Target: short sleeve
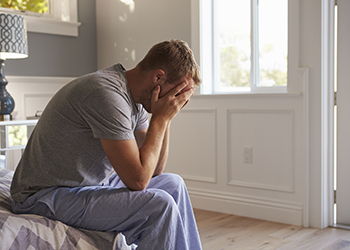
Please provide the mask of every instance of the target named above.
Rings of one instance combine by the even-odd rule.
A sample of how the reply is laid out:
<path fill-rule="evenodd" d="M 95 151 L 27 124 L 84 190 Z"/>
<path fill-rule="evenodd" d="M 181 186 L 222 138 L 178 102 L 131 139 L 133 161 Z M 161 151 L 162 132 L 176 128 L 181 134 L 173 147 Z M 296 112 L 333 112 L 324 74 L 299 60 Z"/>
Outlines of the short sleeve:
<path fill-rule="evenodd" d="M 145 110 L 141 104 L 137 104 L 138 109 L 139 111 L 135 116 L 135 127 L 134 131 L 143 130 L 143 129 L 147 129 L 149 125 L 148 114 L 146 110 Z"/>
<path fill-rule="evenodd" d="M 94 138 L 99 138 L 115 140 L 126 140 L 135 139 L 133 131 L 134 129 L 134 125 L 132 120 L 133 112 L 132 103 L 128 96 L 116 89 L 105 87 L 97 90 L 90 94 L 84 101 L 81 111 L 82 115 L 91 128 Z"/>

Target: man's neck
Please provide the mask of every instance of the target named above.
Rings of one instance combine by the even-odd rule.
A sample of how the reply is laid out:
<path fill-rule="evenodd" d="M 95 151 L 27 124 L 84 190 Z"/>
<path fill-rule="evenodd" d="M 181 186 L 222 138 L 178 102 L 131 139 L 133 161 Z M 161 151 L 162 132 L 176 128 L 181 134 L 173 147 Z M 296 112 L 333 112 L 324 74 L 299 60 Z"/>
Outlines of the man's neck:
<path fill-rule="evenodd" d="M 140 70 L 137 67 L 133 68 L 133 69 L 125 71 L 125 74 L 132 97 L 134 102 L 137 103 L 139 102 L 140 93 L 142 92 L 142 79 Z"/>

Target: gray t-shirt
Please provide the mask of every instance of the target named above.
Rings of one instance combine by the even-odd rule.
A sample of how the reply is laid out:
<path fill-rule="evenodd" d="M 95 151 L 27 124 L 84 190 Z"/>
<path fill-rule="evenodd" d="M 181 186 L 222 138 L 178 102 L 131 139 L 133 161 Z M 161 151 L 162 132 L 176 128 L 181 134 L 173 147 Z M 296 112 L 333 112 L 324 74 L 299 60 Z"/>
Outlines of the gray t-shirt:
<path fill-rule="evenodd" d="M 81 77 L 69 83 L 57 92 L 45 109 L 29 140 L 26 148 L 16 170 L 11 187 L 11 195 L 15 201 L 22 202 L 29 196 L 45 188 L 55 186 L 65 186 L 69 187 L 99 185 L 113 174 L 114 170 L 107 158 L 99 139 L 126 140 L 134 139 L 134 131 L 148 128 L 148 116 L 141 104 L 135 104 L 132 99 L 122 64 L 115 65 Z"/>

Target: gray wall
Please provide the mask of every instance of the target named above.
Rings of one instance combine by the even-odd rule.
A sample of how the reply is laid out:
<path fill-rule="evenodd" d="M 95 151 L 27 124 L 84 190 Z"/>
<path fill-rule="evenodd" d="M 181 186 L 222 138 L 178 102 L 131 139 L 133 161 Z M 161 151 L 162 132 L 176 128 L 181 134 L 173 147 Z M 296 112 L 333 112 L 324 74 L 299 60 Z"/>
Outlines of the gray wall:
<path fill-rule="evenodd" d="M 81 24 L 79 28 L 79 37 L 73 37 L 52 35 L 28 32 L 29 57 L 25 59 L 11 60 L 6 61 L 5 75 L 18 76 L 58 76 L 73 77 L 95 71 L 97 68 L 97 53 L 96 30 L 96 21 L 95 0 L 78 0 L 78 20 Z"/>

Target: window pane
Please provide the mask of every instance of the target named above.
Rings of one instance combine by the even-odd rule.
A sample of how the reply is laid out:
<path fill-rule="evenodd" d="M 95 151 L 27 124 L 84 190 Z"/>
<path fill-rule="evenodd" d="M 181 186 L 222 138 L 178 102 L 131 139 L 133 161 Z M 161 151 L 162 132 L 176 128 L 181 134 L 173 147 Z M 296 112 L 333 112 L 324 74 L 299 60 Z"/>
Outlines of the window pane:
<path fill-rule="evenodd" d="M 215 17 L 217 24 L 216 43 L 219 50 L 215 54 L 220 58 L 215 62 L 220 65 L 218 70 L 220 86 L 215 85 L 220 89 L 215 89 L 218 91 L 223 91 L 228 88 L 237 87 L 250 87 L 250 71 L 251 65 L 250 56 L 251 52 L 250 41 L 250 1 L 234 0 L 220 0 L 214 1 L 216 9 L 215 12 Z"/>
<path fill-rule="evenodd" d="M 11 147 L 23 145 L 26 145 L 27 143 L 27 126 L 25 125 L 19 125 L 17 126 L 8 126 L 8 136 L 9 142 L 8 146 Z"/>
<path fill-rule="evenodd" d="M 259 57 L 260 79 L 259 86 L 287 86 L 287 68 L 288 34 L 288 0 L 259 0 Z"/>
<path fill-rule="evenodd" d="M 28 11 L 40 13 L 48 13 L 49 9 L 48 4 L 49 0 L 29 0 L 25 1 L 19 0 L 0 0 L 0 7 L 9 8 L 22 11 Z"/>

